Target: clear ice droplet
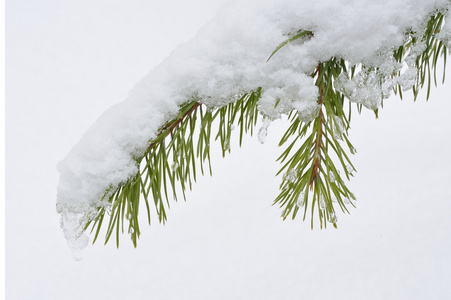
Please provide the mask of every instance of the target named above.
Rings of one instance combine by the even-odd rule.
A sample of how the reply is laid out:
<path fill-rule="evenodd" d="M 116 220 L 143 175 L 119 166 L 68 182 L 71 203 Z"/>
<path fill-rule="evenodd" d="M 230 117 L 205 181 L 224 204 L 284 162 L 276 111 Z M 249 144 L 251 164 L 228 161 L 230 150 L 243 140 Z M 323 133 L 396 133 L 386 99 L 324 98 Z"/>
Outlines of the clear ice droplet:
<path fill-rule="evenodd" d="M 354 171 L 354 168 L 350 165 L 347 165 L 346 167 L 347 171 L 351 176 Z"/>
<path fill-rule="evenodd" d="M 296 169 L 292 168 L 294 169 L 291 169 L 287 172 L 286 172 L 284 177 L 286 178 L 284 179 L 292 183 L 295 182 L 295 181 L 297 177 L 297 173 Z"/>
<path fill-rule="evenodd" d="M 329 222 L 332 223 L 336 223 L 338 219 L 333 211 L 330 215 L 330 217 Z"/>
<path fill-rule="evenodd" d="M 261 144 L 264 144 L 265 140 L 266 140 L 268 128 L 271 122 L 269 118 L 265 117 L 264 116 L 263 121 L 261 128 L 259 130 L 258 135 L 258 139 Z"/>
<path fill-rule="evenodd" d="M 303 191 L 299 196 L 299 197 L 296 204 L 298 207 L 302 207 L 304 206 L 304 202 L 305 194 Z"/>
<path fill-rule="evenodd" d="M 330 180 L 333 184 L 335 181 L 335 176 L 333 172 L 331 170 L 329 173 Z"/>
<path fill-rule="evenodd" d="M 321 210 L 324 211 L 326 207 L 326 203 L 324 197 L 322 196 L 320 196 L 319 205 Z"/>
<path fill-rule="evenodd" d="M 334 116 L 334 119 L 336 127 L 340 134 L 344 132 L 345 128 L 344 124 L 342 120 L 342 119 L 337 116 Z"/>
<path fill-rule="evenodd" d="M 335 125 L 333 128 L 333 133 L 334 137 L 336 140 L 340 140 L 342 139 L 342 135 L 344 131 L 344 126 L 343 122 L 338 116 L 334 116 Z"/>
<path fill-rule="evenodd" d="M 228 139 L 224 141 L 224 143 L 223 147 L 224 151 L 227 151 L 231 149 L 230 144 L 230 140 Z"/>

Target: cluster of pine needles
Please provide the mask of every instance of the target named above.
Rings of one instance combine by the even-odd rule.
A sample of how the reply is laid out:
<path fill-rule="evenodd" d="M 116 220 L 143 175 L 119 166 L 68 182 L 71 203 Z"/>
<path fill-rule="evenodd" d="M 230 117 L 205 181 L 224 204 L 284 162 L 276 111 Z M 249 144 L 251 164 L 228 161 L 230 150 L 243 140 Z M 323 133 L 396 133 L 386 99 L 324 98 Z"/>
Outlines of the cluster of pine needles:
<path fill-rule="evenodd" d="M 121 233 L 128 232 L 135 247 L 140 234 L 140 230 L 138 218 L 140 205 L 146 205 L 147 221 L 151 222 L 151 206 L 155 209 L 159 222 L 164 223 L 167 218 L 166 212 L 170 205 L 172 199 L 178 200 L 180 192 L 185 200 L 185 192 L 190 189 L 198 176 L 206 171 L 211 174 L 210 145 L 212 137 L 221 144 L 223 156 L 230 151 L 231 132 L 239 132 L 239 141 L 240 147 L 245 133 L 252 134 L 259 118 L 259 101 L 263 88 L 257 87 L 252 91 L 238 96 L 230 103 L 220 108 L 212 109 L 202 103 L 202 99 L 192 99 L 181 106 L 177 116 L 162 126 L 156 139 L 150 141 L 145 155 L 136 159 L 141 169 L 138 173 L 113 191 L 106 192 L 103 201 L 109 201 L 110 209 L 99 207 L 97 217 L 86 225 L 85 230 L 90 226 L 95 234 L 94 243 L 97 239 L 103 223 L 108 222 L 105 239 L 106 244 L 114 234 L 118 246 Z M 350 127 L 352 106 L 356 105 L 359 113 L 362 109 L 362 105 L 349 102 L 344 95 L 335 89 L 334 82 L 340 74 L 344 74 L 351 79 L 362 65 L 350 66 L 344 59 L 332 58 L 328 61 L 320 62 L 310 75 L 319 91 L 319 112 L 313 120 L 307 122 L 300 119 L 297 111 L 292 111 L 288 117 L 289 125 L 279 144 L 284 150 L 277 160 L 282 164 L 278 175 L 283 174 L 279 194 L 273 203 L 281 208 L 283 219 L 301 214 L 303 219 L 310 215 L 312 229 L 315 221 L 315 210 L 321 228 L 326 227 L 328 223 L 337 228 L 337 209 L 349 214 L 348 206 L 355 206 L 355 197 L 346 185 L 356 171 L 349 157 L 355 150 L 348 138 L 348 131 Z M 419 90 L 426 85 L 428 98 L 432 83 L 437 84 L 437 65 L 441 58 L 445 66 L 448 49 L 444 42 L 435 38 L 444 24 L 444 14 L 437 12 L 429 21 L 424 33 L 406 32 L 406 43 L 393 52 L 393 58 L 401 64 L 414 45 L 420 42 L 426 45 L 424 51 L 416 57 L 417 81 L 412 88 L 415 100 Z M 290 43 L 297 41 L 306 41 L 315 35 L 313 31 L 299 30 L 278 46 L 268 60 L 280 49 Z M 402 99 L 402 89 L 397 85 L 394 90 Z M 398 72 L 394 77 L 402 75 Z M 444 72 L 442 82 L 446 77 Z"/>

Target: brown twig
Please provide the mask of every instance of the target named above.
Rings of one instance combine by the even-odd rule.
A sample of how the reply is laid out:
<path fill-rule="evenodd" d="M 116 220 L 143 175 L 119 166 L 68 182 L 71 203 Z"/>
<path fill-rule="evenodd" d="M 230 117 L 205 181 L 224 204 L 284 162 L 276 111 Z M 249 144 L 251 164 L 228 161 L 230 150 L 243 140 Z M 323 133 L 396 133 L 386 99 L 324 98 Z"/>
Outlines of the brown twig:
<path fill-rule="evenodd" d="M 200 106 L 201 106 L 201 103 L 197 102 L 195 102 L 192 107 L 183 114 L 180 118 L 174 119 L 169 122 L 165 125 L 163 127 L 160 131 L 157 136 L 158 137 L 163 136 L 158 140 L 160 141 L 153 140 L 155 141 L 151 142 L 148 148 L 148 152 L 158 144 L 158 142 L 164 140 L 169 134 L 173 132 L 173 131 L 186 117 L 190 115 Z"/>
<path fill-rule="evenodd" d="M 324 115 L 320 107 L 319 116 L 319 129 L 317 135 L 314 142 L 313 151 L 313 156 L 314 158 L 312 174 L 310 180 L 310 190 L 313 190 L 313 186 L 319 176 L 321 167 L 321 149 L 323 148 L 322 143 L 322 137 L 323 131 L 322 127 L 324 118 Z M 322 107 L 324 95 L 323 81 L 320 82 L 321 78 L 319 77 L 321 73 L 321 63 L 317 67 L 317 68 L 315 73 L 319 75 L 317 81 L 320 85 L 320 95 L 318 104 Z"/>

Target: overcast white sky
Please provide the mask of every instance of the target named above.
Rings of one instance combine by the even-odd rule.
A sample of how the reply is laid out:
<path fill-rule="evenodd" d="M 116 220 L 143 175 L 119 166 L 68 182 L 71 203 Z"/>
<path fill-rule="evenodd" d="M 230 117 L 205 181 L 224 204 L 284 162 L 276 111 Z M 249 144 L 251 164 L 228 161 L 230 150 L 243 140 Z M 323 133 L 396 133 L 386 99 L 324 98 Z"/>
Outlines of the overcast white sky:
<path fill-rule="evenodd" d="M 114 1 L 38 1 L 10 0 L 6 4 L 6 295 L 9 299 L 329 299 L 448 299 L 451 289 L 451 175 L 450 80 L 433 90 L 430 101 L 392 98 L 387 101 L 377 121 L 368 110 L 353 119 L 351 137 L 358 152 L 353 159 L 358 171 L 350 186 L 358 198 L 357 208 L 348 215 L 339 214 L 339 229 L 313 230 L 300 220 L 282 222 L 278 208 L 270 205 L 278 193 L 279 178 L 273 177 L 279 168 L 275 160 L 280 153 L 276 146 L 286 124 L 279 122 L 270 125 L 266 144 L 259 144 L 256 137 L 248 137 L 242 148 L 232 144 L 232 154 L 222 160 L 218 152 L 213 158 L 213 177 L 201 178 L 186 202 L 173 203 L 167 225 L 142 226 L 143 232 L 137 249 L 133 249 L 127 237 L 123 235 L 119 251 L 112 242 L 104 247 L 101 242 L 88 246 L 81 262 L 74 261 L 64 239 L 55 210 L 57 175 L 56 166 L 93 122 L 110 106 L 125 99 L 129 90 L 154 66 L 159 63 L 179 44 L 189 40 L 203 24 L 213 17 L 223 0 Z"/>

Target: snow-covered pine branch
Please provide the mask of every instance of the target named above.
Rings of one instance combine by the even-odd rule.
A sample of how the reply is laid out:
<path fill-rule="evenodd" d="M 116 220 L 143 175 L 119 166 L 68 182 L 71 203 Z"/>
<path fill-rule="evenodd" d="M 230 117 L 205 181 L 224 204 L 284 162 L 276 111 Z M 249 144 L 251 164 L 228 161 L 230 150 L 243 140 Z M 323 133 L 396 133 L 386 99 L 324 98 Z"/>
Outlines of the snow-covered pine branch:
<path fill-rule="evenodd" d="M 87 245 L 88 239 L 84 232 L 91 223 L 98 234 L 102 222 L 108 222 L 107 240 L 126 223 L 135 245 L 139 232 L 137 217 L 141 194 L 146 205 L 155 205 L 161 222 L 165 220 L 165 205 L 163 198 L 175 191 L 176 182 L 182 185 L 182 190 L 189 187 L 196 175 L 196 165 L 208 159 L 212 120 L 217 119 L 220 125 L 216 135 L 226 152 L 232 126 L 240 126 L 240 140 L 244 132 L 253 128 L 259 112 L 267 121 L 259 137 L 262 141 L 270 121 L 290 114 L 291 124 L 280 143 L 291 143 L 280 158 L 284 175 L 280 194 L 276 201 L 283 209 L 282 217 L 293 216 L 301 209 L 306 213 L 308 207 L 317 207 L 321 226 L 328 221 L 336 225 L 336 207 L 346 211 L 353 197 L 341 177 L 343 173 L 348 180 L 354 169 L 343 147 L 354 150 L 347 137 L 350 119 L 347 100 L 376 111 L 393 90 L 399 94 L 413 87 L 414 95 L 426 84 L 428 90 L 435 79 L 435 68 L 441 57 L 446 57 L 451 38 L 451 26 L 446 21 L 450 4 L 449 0 L 337 1 L 270 0 L 263 3 L 256 1 L 232 2 L 222 8 L 215 18 L 202 29 L 193 40 L 179 47 L 135 86 L 127 99 L 104 113 L 58 166 L 60 177 L 58 188 L 57 210 L 61 215 L 64 234 L 75 254 Z M 193 137 L 194 126 L 201 127 L 199 136 Z"/>

